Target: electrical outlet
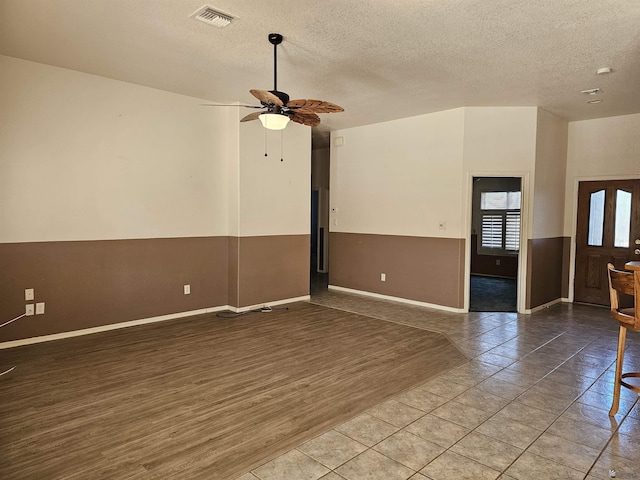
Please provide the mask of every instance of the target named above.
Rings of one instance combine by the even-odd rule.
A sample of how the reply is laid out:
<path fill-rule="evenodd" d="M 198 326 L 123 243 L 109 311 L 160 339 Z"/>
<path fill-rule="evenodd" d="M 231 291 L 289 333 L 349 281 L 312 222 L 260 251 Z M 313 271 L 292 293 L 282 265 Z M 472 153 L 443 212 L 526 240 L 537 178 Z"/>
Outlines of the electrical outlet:
<path fill-rule="evenodd" d="M 380 280 L 383 282 L 387 281 L 386 280 L 386 275 L 385 273 L 381 273 L 380 276 Z"/>
<path fill-rule="evenodd" d="M 35 314 L 37 315 L 41 315 L 45 313 L 45 302 L 38 302 L 37 304 L 36 302 Z"/>
<path fill-rule="evenodd" d="M 29 289 L 25 289 L 25 299 L 26 301 L 30 300 L 34 300 L 34 289 L 32 288 L 27 288 Z"/>
<path fill-rule="evenodd" d="M 25 312 L 26 316 L 30 316 L 34 315 L 34 305 L 32 304 L 27 304 L 25 307 Z"/>
<path fill-rule="evenodd" d="M 190 286 L 191 285 L 187 284 L 183 286 L 184 295 L 189 295 L 191 292 Z"/>
<path fill-rule="evenodd" d="M 496 259 L 496 265 L 499 266 L 501 265 L 501 261 L 500 259 Z"/>

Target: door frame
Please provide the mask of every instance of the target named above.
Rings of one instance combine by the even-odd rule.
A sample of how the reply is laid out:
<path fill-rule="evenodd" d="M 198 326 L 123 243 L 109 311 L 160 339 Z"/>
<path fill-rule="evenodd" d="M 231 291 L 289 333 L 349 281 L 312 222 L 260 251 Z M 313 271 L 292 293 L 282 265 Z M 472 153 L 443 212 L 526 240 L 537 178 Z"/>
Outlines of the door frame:
<path fill-rule="evenodd" d="M 530 172 L 524 171 L 502 171 L 498 172 L 484 171 L 467 171 L 467 190 L 464 205 L 465 212 L 464 216 L 465 220 L 464 226 L 465 240 L 464 307 L 465 312 L 469 312 L 470 298 L 471 258 L 471 246 L 473 195 L 473 177 L 511 177 L 520 178 L 521 184 L 521 204 L 520 249 L 518 255 L 517 294 L 517 313 L 531 314 L 531 310 L 526 308 L 528 281 L 527 261 L 528 257 L 528 241 L 532 227 L 532 191 L 530 187 Z"/>
<path fill-rule="evenodd" d="M 595 175 L 574 177 L 573 181 L 572 202 L 571 230 L 570 249 L 568 297 L 561 300 L 574 303 L 575 279 L 576 255 L 577 243 L 576 245 L 577 227 L 578 205 L 578 190 L 580 182 L 593 181 L 637 180 L 640 180 L 640 175 L 629 174 L 623 175 Z"/>

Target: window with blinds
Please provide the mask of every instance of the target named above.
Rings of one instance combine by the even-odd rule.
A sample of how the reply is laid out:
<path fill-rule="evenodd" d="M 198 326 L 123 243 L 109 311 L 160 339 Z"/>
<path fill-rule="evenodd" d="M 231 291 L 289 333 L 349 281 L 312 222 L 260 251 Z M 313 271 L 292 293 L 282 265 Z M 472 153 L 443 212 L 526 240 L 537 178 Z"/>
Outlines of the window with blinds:
<path fill-rule="evenodd" d="M 520 212 L 521 192 L 481 192 L 482 226 L 480 248 L 485 249 L 485 253 L 513 253 L 519 251 L 520 243 L 520 231 L 521 217 Z"/>
<path fill-rule="evenodd" d="M 486 214 L 482 216 L 482 226 L 481 245 L 485 248 L 496 248 L 501 249 L 503 245 L 503 219 L 502 215 Z"/>

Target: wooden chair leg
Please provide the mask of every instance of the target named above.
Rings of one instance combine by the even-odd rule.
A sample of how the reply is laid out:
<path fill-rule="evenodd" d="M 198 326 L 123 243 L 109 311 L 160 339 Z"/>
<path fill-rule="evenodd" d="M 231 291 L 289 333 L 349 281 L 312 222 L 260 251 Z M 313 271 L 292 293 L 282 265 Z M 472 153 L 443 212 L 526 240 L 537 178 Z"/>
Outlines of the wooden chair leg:
<path fill-rule="evenodd" d="M 624 359 L 626 336 L 627 329 L 621 325 L 619 329 L 618 348 L 617 346 L 616 366 L 614 388 L 614 397 L 612 406 L 609 413 L 609 416 L 613 416 L 618 412 L 620 396 L 622 371 Z"/>

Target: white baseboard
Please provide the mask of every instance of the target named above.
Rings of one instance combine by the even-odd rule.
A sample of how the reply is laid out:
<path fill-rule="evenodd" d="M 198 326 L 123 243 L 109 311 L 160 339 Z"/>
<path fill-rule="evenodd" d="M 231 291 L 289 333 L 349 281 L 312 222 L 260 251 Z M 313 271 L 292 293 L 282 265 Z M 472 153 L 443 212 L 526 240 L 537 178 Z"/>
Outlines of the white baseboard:
<path fill-rule="evenodd" d="M 457 308 L 423 302 L 408 299 L 400 297 L 390 296 L 370 292 L 357 290 L 333 285 L 328 285 L 328 289 L 339 291 L 377 298 L 381 299 L 390 300 L 402 303 L 424 307 L 456 313 L 465 313 L 464 309 Z"/>
<path fill-rule="evenodd" d="M 240 313 L 251 310 L 260 308 L 264 306 L 268 306 L 270 307 L 285 304 L 297 302 L 302 301 L 310 301 L 310 295 L 303 296 L 297 297 L 271 302 L 267 302 L 243 307 L 235 307 L 227 306 L 224 308 L 232 311 L 236 313 Z"/>
<path fill-rule="evenodd" d="M 310 300 L 310 295 L 298 297 L 246 307 L 234 307 L 227 305 L 216 307 L 212 307 L 141 319 L 105 325 L 84 329 L 16 340 L 4 342 L 0 343 L 0 350 L 4 349 L 69 338 L 136 326 L 165 321 L 228 310 L 238 313 L 250 310 L 264 306 L 273 306 L 301 301 Z"/>
<path fill-rule="evenodd" d="M 564 301 L 564 299 L 560 298 L 559 298 L 552 301 L 538 306 L 533 308 L 534 309 L 528 309 L 524 312 L 527 314 L 531 314 L 546 308 L 548 308 L 556 304 L 560 303 Z"/>

